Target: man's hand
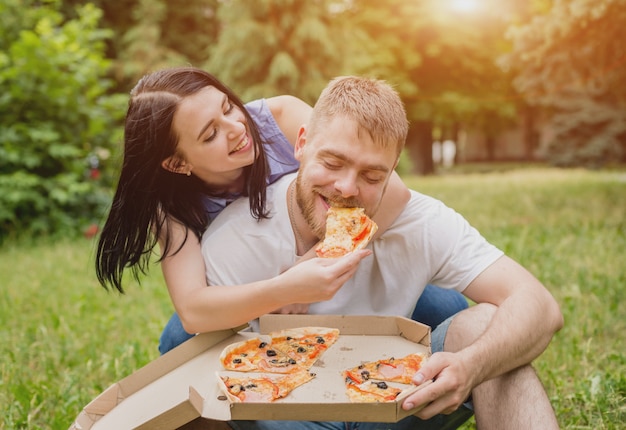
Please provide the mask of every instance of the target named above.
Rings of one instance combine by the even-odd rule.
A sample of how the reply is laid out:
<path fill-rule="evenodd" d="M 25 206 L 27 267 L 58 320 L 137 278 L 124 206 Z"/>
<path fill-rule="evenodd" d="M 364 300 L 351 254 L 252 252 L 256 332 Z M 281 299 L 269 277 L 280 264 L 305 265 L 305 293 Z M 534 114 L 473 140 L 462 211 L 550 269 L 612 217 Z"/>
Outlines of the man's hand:
<path fill-rule="evenodd" d="M 413 381 L 417 386 L 433 379 L 433 382 L 406 398 L 402 406 L 406 411 L 421 405 L 427 405 L 416 414 L 420 419 L 428 419 L 440 413 L 450 414 L 460 407 L 468 398 L 473 387 L 473 379 L 457 353 L 439 352 L 433 354 L 414 377 Z"/>

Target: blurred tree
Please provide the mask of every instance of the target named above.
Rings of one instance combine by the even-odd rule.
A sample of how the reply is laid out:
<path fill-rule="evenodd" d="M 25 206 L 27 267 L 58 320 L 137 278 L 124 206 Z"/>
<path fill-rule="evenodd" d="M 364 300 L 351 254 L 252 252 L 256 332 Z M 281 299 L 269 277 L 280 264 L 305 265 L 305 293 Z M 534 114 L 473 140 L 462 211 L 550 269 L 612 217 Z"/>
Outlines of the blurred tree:
<path fill-rule="evenodd" d="M 540 106 L 551 114 L 549 123 L 553 136 L 547 148 L 547 156 L 554 164 L 570 166 L 580 165 L 599 166 L 612 161 L 626 161 L 626 47 L 623 42 L 626 38 L 626 0 L 555 0 L 551 9 L 546 14 L 535 16 L 531 21 L 512 30 L 510 34 L 514 47 L 512 53 L 503 59 L 503 64 L 517 72 L 516 87 L 530 105 Z"/>
<path fill-rule="evenodd" d="M 282 94 L 293 94 L 310 103 L 314 103 L 323 87 L 341 68 L 342 60 L 346 51 L 343 43 L 345 31 L 337 20 L 333 19 L 333 5 L 341 2 L 326 0 L 307 1 L 291 0 L 224 0 L 219 3 L 218 16 L 221 26 L 217 43 L 210 52 L 210 58 L 205 67 L 230 86 L 245 100 Z"/>
<path fill-rule="evenodd" d="M 219 27 L 216 14 L 218 0 L 187 0 L 183 2 L 168 0 L 89 0 L 94 4 L 101 8 L 104 14 L 101 24 L 103 28 L 111 29 L 113 33 L 111 38 L 107 40 L 107 57 L 113 60 L 113 76 L 118 84 L 117 89 L 129 90 L 144 73 L 163 67 L 186 65 L 200 66 L 208 59 L 209 49 L 215 41 Z M 62 0 L 64 16 L 73 18 L 76 5 L 87 4 L 88 0 Z"/>
<path fill-rule="evenodd" d="M 104 59 L 104 42 L 109 33 L 98 28 L 101 12 L 91 4 L 77 9 L 77 18 L 65 22 L 55 3 L 24 0 L 0 0 L 0 11 L 12 10 L 16 26 L 9 37 L 4 36 L 0 50 L 0 238 L 26 230 L 38 234 L 55 232 L 69 234 L 100 216 L 109 199 L 108 188 L 111 184 L 107 169 L 101 163 L 110 153 L 110 148 L 119 137 L 115 124 L 124 110 L 125 98 L 104 95 L 111 82 L 104 78 L 109 64 Z"/>
<path fill-rule="evenodd" d="M 486 13 L 462 17 L 443 7 L 440 1 L 407 2 L 403 0 L 389 0 L 377 3 L 365 0 L 354 0 L 344 14 L 351 27 L 359 30 L 355 39 L 357 52 L 366 52 L 353 61 L 353 68 L 371 73 L 395 83 L 404 100 L 411 125 L 406 145 L 417 173 L 428 174 L 434 171 L 432 156 L 433 135 L 436 129 L 447 130 L 447 134 L 459 129 L 461 122 L 466 126 L 482 126 L 486 135 L 494 133 L 511 119 L 515 112 L 514 102 L 510 97 L 508 78 L 497 66 L 495 58 L 507 48 L 503 44 L 504 21 Z"/>

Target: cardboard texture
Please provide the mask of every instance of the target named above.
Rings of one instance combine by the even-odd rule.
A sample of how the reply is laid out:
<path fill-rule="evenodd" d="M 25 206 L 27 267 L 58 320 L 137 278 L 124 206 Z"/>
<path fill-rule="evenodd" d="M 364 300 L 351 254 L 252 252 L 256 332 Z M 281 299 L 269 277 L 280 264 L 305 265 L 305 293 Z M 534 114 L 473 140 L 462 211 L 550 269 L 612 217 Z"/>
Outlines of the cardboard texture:
<path fill-rule="evenodd" d="M 251 332 L 246 326 L 210 333 L 200 334 L 111 386 L 85 407 L 69 430 L 132 429 L 229 429 L 225 421 L 246 419 L 395 422 L 418 411 L 404 411 L 401 407 L 402 400 L 421 387 L 415 387 L 400 396 L 394 403 L 351 403 L 347 398 L 341 371 L 354 367 L 364 362 L 419 352 L 430 355 L 430 328 L 406 318 L 375 316 L 283 315 L 267 315 L 260 318 L 260 333 Z M 230 403 L 219 389 L 215 373 L 222 370 L 219 360 L 220 353 L 229 344 L 253 337 L 262 337 L 269 332 L 290 328 L 315 326 L 339 328 L 340 337 L 310 369 L 317 377 L 295 390 L 285 398 L 272 403 Z"/>

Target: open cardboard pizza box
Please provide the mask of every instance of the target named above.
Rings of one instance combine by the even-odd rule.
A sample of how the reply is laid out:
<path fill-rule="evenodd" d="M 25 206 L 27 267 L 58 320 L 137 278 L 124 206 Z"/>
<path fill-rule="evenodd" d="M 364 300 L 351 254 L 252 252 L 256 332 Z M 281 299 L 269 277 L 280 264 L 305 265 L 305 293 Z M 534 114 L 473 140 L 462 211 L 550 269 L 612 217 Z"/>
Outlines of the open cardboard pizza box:
<path fill-rule="evenodd" d="M 364 362 L 393 357 L 401 357 L 417 351 L 430 356 L 430 327 L 402 317 L 365 316 L 293 315 L 267 315 L 260 318 L 260 334 L 250 331 L 248 326 L 198 335 L 111 386 L 85 407 L 69 430 L 132 429 L 164 429 L 191 428 L 217 429 L 228 428 L 224 422 L 230 420 L 291 420 L 395 422 L 419 410 L 405 411 L 401 408 L 402 401 L 408 394 L 403 392 L 394 403 L 350 403 L 347 397 L 341 372 Z M 297 388 L 286 397 L 271 403 L 232 403 L 224 398 L 217 382 L 216 372 L 222 369 L 219 359 L 220 353 L 229 344 L 282 329 L 298 327 L 331 327 L 340 329 L 340 337 L 310 369 L 317 375 L 313 380 Z M 414 387 L 411 392 L 420 388 Z"/>

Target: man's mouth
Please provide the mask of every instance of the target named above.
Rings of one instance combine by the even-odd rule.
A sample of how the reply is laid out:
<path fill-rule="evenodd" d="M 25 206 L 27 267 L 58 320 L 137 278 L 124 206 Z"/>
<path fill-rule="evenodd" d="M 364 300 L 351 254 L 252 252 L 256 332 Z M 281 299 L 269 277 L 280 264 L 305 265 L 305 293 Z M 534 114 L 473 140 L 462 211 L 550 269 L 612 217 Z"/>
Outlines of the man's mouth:
<path fill-rule="evenodd" d="M 344 207 L 348 208 L 353 207 L 360 207 L 359 204 L 353 201 L 340 198 L 330 198 L 320 194 L 319 195 L 327 209 L 330 207 Z"/>
<path fill-rule="evenodd" d="M 247 133 L 242 140 L 229 154 L 230 155 L 231 155 L 241 150 L 247 146 L 248 144 L 249 139 Z"/>

